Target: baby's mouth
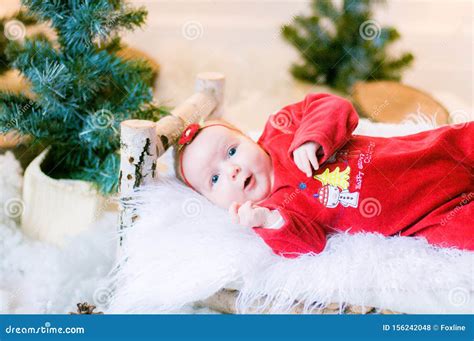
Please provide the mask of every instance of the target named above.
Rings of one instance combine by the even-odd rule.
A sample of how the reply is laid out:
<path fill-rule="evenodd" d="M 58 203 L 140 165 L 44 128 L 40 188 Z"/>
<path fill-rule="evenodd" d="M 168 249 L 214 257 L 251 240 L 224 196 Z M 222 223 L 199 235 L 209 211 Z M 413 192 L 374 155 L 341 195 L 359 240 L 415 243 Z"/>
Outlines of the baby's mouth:
<path fill-rule="evenodd" d="M 251 184 L 253 176 L 251 175 L 249 175 L 244 182 L 244 190 L 248 188 L 247 187 Z"/>

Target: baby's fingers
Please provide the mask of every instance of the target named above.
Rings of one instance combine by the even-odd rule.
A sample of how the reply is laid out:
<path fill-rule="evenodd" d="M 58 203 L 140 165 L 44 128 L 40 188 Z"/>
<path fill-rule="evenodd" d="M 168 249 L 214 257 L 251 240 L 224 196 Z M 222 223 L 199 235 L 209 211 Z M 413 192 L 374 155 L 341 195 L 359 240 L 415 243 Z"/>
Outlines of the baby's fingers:
<path fill-rule="evenodd" d="M 244 226 L 250 226 L 252 225 L 252 221 L 254 208 L 252 207 L 252 203 L 251 201 L 247 201 L 238 208 L 238 214 L 239 224 L 240 224 Z"/>
<path fill-rule="evenodd" d="M 308 160 L 305 160 L 306 157 L 298 150 L 293 154 L 293 158 L 295 163 L 299 170 L 308 175 L 308 169 L 309 165 Z M 307 167 L 306 164 L 306 163 L 308 163 Z"/>
<path fill-rule="evenodd" d="M 300 164 L 299 169 L 303 172 L 309 177 L 312 175 L 312 171 L 309 159 L 305 152 L 301 153 L 300 152 L 298 156 L 299 162 Z"/>
<path fill-rule="evenodd" d="M 298 168 L 299 169 L 304 172 L 302 168 L 300 158 L 300 154 L 296 152 L 294 152 L 293 155 L 293 160 L 295 164 Z"/>
<path fill-rule="evenodd" d="M 307 157 L 308 157 L 311 164 L 314 170 L 318 170 L 319 168 L 319 166 L 318 161 L 316 156 L 316 152 L 311 151 L 307 150 Z"/>
<path fill-rule="evenodd" d="M 245 203 L 241 205 L 238 209 L 238 213 L 239 215 L 243 214 L 247 214 L 252 211 L 252 202 L 250 201 L 246 201 Z"/>
<path fill-rule="evenodd" d="M 231 216 L 232 222 L 235 223 L 239 223 L 239 217 L 238 213 L 239 205 L 237 202 L 233 202 L 229 208 L 229 212 Z"/>

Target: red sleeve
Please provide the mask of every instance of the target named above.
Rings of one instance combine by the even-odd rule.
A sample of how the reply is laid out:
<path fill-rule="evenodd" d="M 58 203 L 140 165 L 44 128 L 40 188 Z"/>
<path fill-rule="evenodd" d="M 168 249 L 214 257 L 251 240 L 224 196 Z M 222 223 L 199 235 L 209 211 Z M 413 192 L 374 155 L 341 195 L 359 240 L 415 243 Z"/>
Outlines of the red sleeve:
<path fill-rule="evenodd" d="M 292 154 L 294 150 L 306 142 L 312 141 L 321 144 L 323 151 L 323 155 L 319 156 L 319 164 L 323 163 L 348 141 L 357 125 L 359 119 L 356 111 L 349 100 L 333 95 L 324 93 L 315 93 L 307 95 L 303 101 L 288 105 L 276 113 L 270 116 L 269 121 L 265 129 L 265 134 L 260 139 L 267 140 L 277 134 L 286 133 L 294 134 L 293 140 L 288 151 L 290 157 L 292 160 Z"/>
<path fill-rule="evenodd" d="M 304 197 L 301 193 L 294 197 L 291 203 L 284 204 L 288 194 L 283 188 L 277 191 L 279 192 L 273 194 L 271 198 L 260 205 L 260 206 L 278 210 L 284 220 L 284 224 L 279 229 L 253 228 L 256 233 L 270 246 L 275 254 L 288 258 L 295 258 L 302 254 L 311 253 L 319 253 L 323 251 L 326 245 L 326 233 L 323 227 L 315 220 L 310 220 L 305 212 L 308 209 L 314 209 L 314 205 L 307 203 Z"/>

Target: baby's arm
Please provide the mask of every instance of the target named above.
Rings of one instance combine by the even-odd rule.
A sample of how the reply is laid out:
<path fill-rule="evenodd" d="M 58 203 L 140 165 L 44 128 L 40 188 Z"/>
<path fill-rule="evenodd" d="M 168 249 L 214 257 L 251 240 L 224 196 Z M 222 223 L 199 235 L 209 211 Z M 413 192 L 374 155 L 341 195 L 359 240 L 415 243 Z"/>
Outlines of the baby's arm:
<path fill-rule="evenodd" d="M 240 224 L 253 229 L 271 248 L 275 254 L 289 258 L 293 258 L 305 253 L 319 253 L 324 250 L 326 243 L 326 233 L 322 226 L 314 219 L 308 219 L 306 214 L 289 209 L 274 209 L 258 206 L 248 202 L 239 207 L 237 204 L 232 205 L 230 211 L 234 221 Z"/>
<path fill-rule="evenodd" d="M 318 160 L 318 164 L 322 164 L 347 142 L 351 136 L 358 123 L 358 116 L 356 111 L 350 102 L 343 98 L 334 95 L 318 93 L 320 94 L 308 94 L 303 101 L 287 106 L 281 110 L 290 115 L 295 130 L 293 140 L 288 151 L 289 155 L 293 157 L 296 150 L 303 145 L 309 142 L 315 142 Z"/>
<path fill-rule="evenodd" d="M 282 134 L 292 134 L 293 138 L 288 151 L 288 156 L 293 159 L 298 168 L 308 176 L 312 176 L 312 168 L 316 170 L 351 138 L 352 134 L 358 123 L 358 114 L 350 102 L 343 98 L 325 93 L 310 93 L 303 100 L 286 106 L 271 116 L 259 141 L 263 144 L 271 142 L 273 138 Z"/>

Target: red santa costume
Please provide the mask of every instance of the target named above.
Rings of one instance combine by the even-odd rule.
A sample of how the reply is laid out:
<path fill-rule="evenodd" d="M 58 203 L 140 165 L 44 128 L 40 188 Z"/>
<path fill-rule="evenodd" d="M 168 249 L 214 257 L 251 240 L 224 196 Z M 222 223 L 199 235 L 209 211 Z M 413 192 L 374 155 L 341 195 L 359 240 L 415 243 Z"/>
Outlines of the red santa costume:
<path fill-rule="evenodd" d="M 328 94 L 310 94 L 302 101 L 285 107 L 270 117 L 258 142 L 271 156 L 274 169 L 274 184 L 270 196 L 258 205 L 279 211 L 284 221 L 280 228 L 274 229 L 253 227 L 254 231 L 279 255 L 290 258 L 309 252 L 319 253 L 325 249 L 327 235 L 338 231 L 379 233 L 388 236 L 423 236 L 430 243 L 438 246 L 474 250 L 474 137 L 474 122 L 444 126 L 436 129 L 407 136 L 386 138 L 351 134 L 358 124 L 358 116 L 352 105 L 344 99 Z M 322 152 L 317 156 L 320 166 L 310 178 L 297 168 L 292 158 L 293 151 L 309 140 L 322 145 Z"/>

